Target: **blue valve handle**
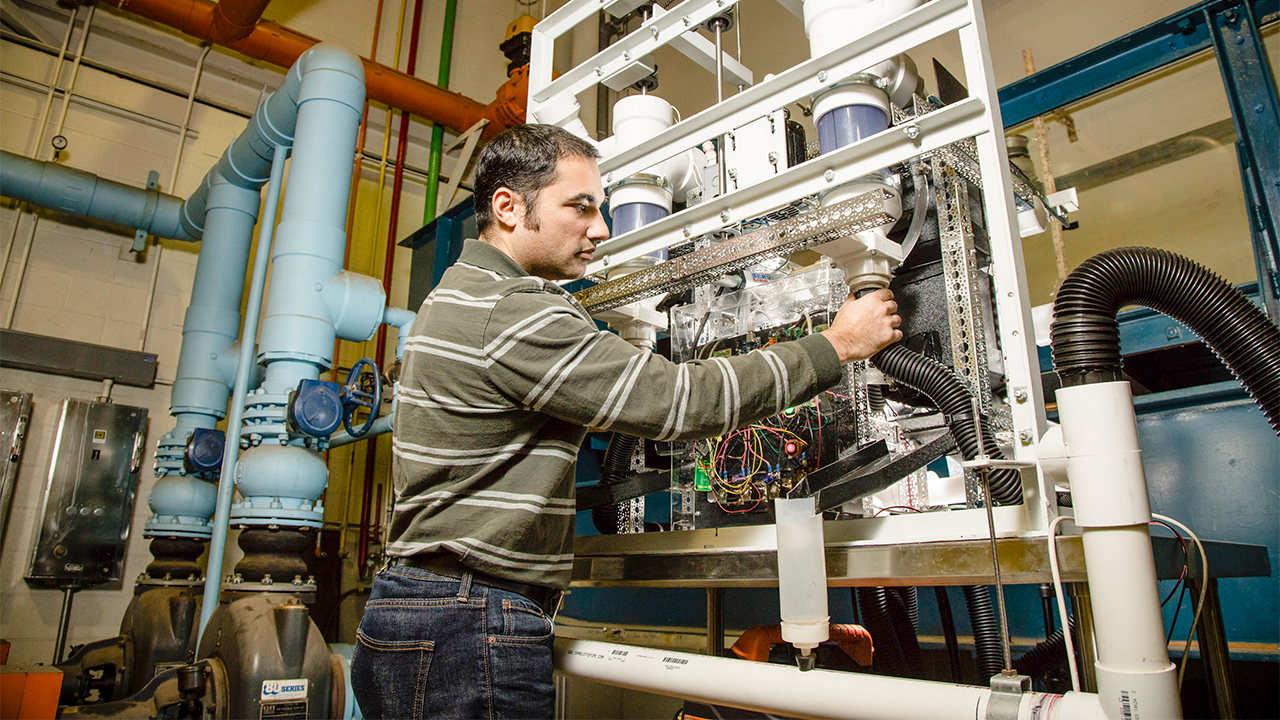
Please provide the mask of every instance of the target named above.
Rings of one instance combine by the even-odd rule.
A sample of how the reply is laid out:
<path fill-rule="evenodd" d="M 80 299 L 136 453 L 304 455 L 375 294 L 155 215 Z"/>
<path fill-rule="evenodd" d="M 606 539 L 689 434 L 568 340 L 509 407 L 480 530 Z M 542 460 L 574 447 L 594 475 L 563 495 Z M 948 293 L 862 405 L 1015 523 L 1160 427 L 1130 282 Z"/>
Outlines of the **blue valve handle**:
<path fill-rule="evenodd" d="M 343 406 L 343 426 L 352 437 L 361 437 L 368 433 L 377 417 L 381 399 L 382 387 L 378 366 L 369 358 L 363 358 L 354 365 L 340 391 L 340 396 Z M 364 392 L 360 385 L 360 377 L 362 369 L 367 369 L 373 373 L 375 380 L 373 393 Z M 370 410 L 368 418 L 358 429 L 352 428 L 352 420 L 357 407 L 364 407 Z"/>

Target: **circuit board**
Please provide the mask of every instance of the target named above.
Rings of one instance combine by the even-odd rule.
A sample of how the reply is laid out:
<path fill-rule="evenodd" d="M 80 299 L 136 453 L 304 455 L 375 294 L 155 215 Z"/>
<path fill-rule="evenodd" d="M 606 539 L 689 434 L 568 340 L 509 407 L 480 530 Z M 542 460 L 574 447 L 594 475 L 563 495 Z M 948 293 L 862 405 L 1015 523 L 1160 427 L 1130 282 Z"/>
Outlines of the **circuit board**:
<path fill-rule="evenodd" d="M 785 495 L 809 473 L 837 460 L 843 451 L 857 444 L 854 393 L 842 384 L 807 401 L 721 436 L 687 444 L 673 474 L 672 515 L 674 529 L 686 529 L 772 523 L 772 499 Z M 826 266 L 672 310 L 673 358 L 685 361 L 740 355 L 822 331 L 844 298 L 844 286 L 838 270 Z"/>

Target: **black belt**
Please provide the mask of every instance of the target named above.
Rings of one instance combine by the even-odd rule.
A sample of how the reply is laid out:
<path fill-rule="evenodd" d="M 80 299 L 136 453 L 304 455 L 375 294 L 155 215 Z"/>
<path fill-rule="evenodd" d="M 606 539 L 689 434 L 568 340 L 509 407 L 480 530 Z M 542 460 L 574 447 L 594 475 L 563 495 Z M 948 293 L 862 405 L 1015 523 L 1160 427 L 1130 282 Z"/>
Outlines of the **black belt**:
<path fill-rule="evenodd" d="M 535 603 L 548 615 L 554 617 L 558 609 L 563 592 L 550 587 L 519 582 L 495 577 L 471 568 L 462 563 L 455 555 L 446 552 L 395 558 L 393 564 L 409 567 L 460 580 L 464 573 L 471 573 L 474 583 L 522 595 Z"/>

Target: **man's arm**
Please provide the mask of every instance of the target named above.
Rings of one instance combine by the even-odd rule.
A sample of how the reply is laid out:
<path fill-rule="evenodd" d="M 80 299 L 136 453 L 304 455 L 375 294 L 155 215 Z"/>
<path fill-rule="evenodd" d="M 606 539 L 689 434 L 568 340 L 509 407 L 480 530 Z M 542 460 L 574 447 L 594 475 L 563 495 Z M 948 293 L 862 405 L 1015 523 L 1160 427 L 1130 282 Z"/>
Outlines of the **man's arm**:
<path fill-rule="evenodd" d="M 716 358 L 676 364 L 650 352 L 640 351 L 612 333 L 599 331 L 579 315 L 565 299 L 548 293 L 516 293 L 500 301 L 494 308 L 484 339 L 493 385 L 511 401 L 577 424 L 659 440 L 686 440 L 721 435 L 810 398 L 840 381 L 842 361 L 865 358 L 895 339 L 897 319 L 892 302 L 879 293 L 846 304 L 824 332 L 730 358 Z"/>

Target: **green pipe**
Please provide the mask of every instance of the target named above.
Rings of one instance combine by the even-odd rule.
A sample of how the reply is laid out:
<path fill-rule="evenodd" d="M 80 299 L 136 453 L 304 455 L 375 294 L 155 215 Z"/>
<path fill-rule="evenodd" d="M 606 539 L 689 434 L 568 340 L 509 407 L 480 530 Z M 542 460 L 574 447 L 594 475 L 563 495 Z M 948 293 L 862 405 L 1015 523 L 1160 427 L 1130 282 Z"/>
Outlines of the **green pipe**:
<path fill-rule="evenodd" d="M 434 123 L 427 174 L 423 224 L 429 223 L 436 218 L 441 164 L 443 149 L 444 127 Z M 437 84 L 442 88 L 448 88 L 450 72 L 457 4 L 457 0 L 447 0 L 443 25 L 441 52 Z"/>

